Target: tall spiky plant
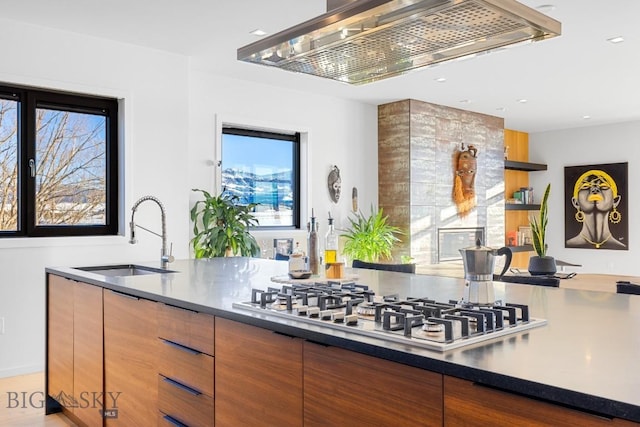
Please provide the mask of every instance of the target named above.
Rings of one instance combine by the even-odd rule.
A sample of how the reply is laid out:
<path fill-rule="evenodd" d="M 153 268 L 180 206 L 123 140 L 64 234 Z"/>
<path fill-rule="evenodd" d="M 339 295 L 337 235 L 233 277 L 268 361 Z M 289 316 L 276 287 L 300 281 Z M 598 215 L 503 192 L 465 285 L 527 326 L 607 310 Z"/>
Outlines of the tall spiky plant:
<path fill-rule="evenodd" d="M 538 216 L 530 216 L 530 224 L 532 232 L 532 241 L 536 254 L 540 257 L 545 257 L 547 248 L 546 245 L 546 229 L 548 221 L 548 199 L 550 191 L 550 184 L 548 184 L 545 190 Z"/>

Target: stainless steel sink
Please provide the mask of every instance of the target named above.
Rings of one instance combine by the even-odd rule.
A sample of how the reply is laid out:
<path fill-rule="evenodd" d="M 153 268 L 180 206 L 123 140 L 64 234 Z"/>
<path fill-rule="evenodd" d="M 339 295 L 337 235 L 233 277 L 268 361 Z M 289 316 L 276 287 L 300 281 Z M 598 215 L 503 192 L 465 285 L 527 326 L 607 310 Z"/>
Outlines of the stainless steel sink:
<path fill-rule="evenodd" d="M 168 273 L 174 273 L 175 271 L 132 264 L 125 264 L 123 265 L 110 265 L 102 266 L 80 267 L 76 267 L 76 269 L 102 275 L 107 276 L 119 277 L 124 276 L 131 276 Z"/>

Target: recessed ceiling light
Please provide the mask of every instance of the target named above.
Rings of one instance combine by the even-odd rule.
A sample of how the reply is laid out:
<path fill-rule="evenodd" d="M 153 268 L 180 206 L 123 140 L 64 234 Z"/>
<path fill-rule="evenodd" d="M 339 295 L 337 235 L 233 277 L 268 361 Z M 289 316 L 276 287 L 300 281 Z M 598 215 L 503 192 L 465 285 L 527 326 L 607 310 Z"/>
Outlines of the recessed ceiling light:
<path fill-rule="evenodd" d="M 442 83 L 446 82 L 447 79 L 444 77 L 440 77 L 435 79 L 433 79 L 437 82 Z"/>
<path fill-rule="evenodd" d="M 251 30 L 250 34 L 261 37 L 262 36 L 264 36 L 268 34 L 266 31 L 260 29 L 256 29 L 252 31 Z"/>
<path fill-rule="evenodd" d="M 523 104 L 528 102 L 528 100 L 526 99 L 519 99 L 518 102 Z"/>
<path fill-rule="evenodd" d="M 467 99 L 464 99 L 459 101 L 460 103 L 469 104 L 471 103 L 471 100 Z"/>
<path fill-rule="evenodd" d="M 588 120 L 591 119 L 591 116 L 589 115 L 585 115 L 582 117 L 584 120 Z"/>
<path fill-rule="evenodd" d="M 539 11 L 543 13 L 547 13 L 552 11 L 555 10 L 555 5 L 551 4 L 545 4 L 538 6 L 535 8 Z"/>
<path fill-rule="evenodd" d="M 615 44 L 619 43 L 624 42 L 624 38 L 622 36 L 618 36 L 616 37 L 615 37 L 607 39 L 608 42 Z"/>

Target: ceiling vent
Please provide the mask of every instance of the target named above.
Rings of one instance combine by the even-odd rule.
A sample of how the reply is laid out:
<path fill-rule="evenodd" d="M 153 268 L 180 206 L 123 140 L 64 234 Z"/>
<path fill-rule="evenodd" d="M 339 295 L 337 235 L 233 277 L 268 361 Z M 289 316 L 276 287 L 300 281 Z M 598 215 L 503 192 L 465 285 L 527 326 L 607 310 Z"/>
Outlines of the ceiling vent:
<path fill-rule="evenodd" d="M 327 13 L 241 48 L 237 52 L 238 60 L 275 67 L 289 71 L 309 74 L 352 84 L 365 84 L 438 63 L 523 42 L 544 40 L 561 34 L 561 23 L 514 0 L 327 0 Z"/>

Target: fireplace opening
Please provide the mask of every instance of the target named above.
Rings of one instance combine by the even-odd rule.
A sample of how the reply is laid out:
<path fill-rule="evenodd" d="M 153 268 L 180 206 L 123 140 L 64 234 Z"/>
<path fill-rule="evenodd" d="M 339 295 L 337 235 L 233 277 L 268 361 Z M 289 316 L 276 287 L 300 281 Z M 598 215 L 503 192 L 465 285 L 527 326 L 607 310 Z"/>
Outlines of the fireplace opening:
<path fill-rule="evenodd" d="M 438 263 L 443 262 L 461 260 L 462 258 L 459 249 L 475 246 L 478 238 L 483 245 L 485 241 L 485 227 L 471 227 L 461 228 L 458 227 L 454 228 L 438 228 Z"/>

